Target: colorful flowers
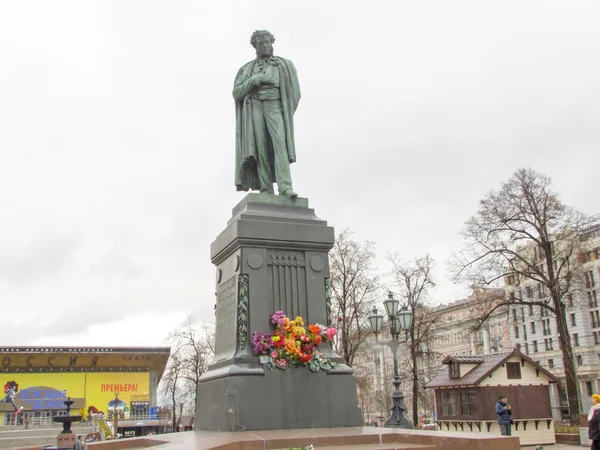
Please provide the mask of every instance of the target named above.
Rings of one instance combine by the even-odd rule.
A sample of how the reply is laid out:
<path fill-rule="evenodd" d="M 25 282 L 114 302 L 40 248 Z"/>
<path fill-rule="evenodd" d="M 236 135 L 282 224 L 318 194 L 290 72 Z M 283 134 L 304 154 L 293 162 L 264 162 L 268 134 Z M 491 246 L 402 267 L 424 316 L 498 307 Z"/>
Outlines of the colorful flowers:
<path fill-rule="evenodd" d="M 272 346 L 272 337 L 271 335 L 259 332 L 254 334 L 252 340 L 253 349 L 254 353 L 260 355 L 265 354 L 268 349 Z"/>
<path fill-rule="evenodd" d="M 252 342 L 254 354 L 267 356 L 267 366 L 271 369 L 276 368 L 297 367 L 301 365 L 308 366 L 311 371 L 315 372 L 319 370 L 329 370 L 336 365 L 316 349 L 323 341 L 330 342 L 337 333 L 336 329 L 317 324 L 311 324 L 306 328 L 302 318 L 298 316 L 292 321 L 281 311 L 276 311 L 271 317 L 271 323 L 276 327 L 272 335 L 260 332 L 253 333 Z"/>

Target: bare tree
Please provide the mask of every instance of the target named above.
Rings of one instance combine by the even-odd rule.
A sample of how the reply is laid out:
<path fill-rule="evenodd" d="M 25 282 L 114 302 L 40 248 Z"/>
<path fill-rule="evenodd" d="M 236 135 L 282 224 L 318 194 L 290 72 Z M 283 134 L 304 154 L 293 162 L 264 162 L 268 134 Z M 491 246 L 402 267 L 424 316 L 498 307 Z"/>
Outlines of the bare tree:
<path fill-rule="evenodd" d="M 430 354 L 430 342 L 433 337 L 432 327 L 439 316 L 432 315 L 427 307 L 429 289 L 434 287 L 433 271 L 435 264 L 434 260 L 429 255 L 419 258 L 415 258 L 407 262 L 401 260 L 397 254 L 388 258 L 393 266 L 392 274 L 400 290 L 400 296 L 404 298 L 413 317 L 411 327 L 408 333 L 408 347 L 410 351 L 410 365 L 412 380 L 412 399 L 413 421 L 414 425 L 418 425 L 418 402 L 426 381 L 423 376 L 424 367 L 419 368 L 419 361 Z"/>
<path fill-rule="evenodd" d="M 371 331 L 366 319 L 378 288 L 378 279 L 374 272 L 373 265 L 375 255 L 374 244 L 368 241 L 363 243 L 358 242 L 352 239 L 352 231 L 344 230 L 338 235 L 334 247 L 330 253 L 330 283 L 332 298 L 332 317 L 338 321 L 334 324 L 338 329 L 338 337 L 335 341 L 334 346 L 337 353 L 341 355 L 349 366 L 353 365 L 356 352 Z"/>
<path fill-rule="evenodd" d="M 180 389 L 182 369 L 183 366 L 181 356 L 176 352 L 172 352 L 160 383 L 160 391 L 162 395 L 169 399 L 172 404 L 172 429 L 175 429 L 177 422 L 177 402 L 182 398 L 181 387 Z"/>
<path fill-rule="evenodd" d="M 179 377 L 181 396 L 185 400 L 195 406 L 197 389 L 200 378 L 207 368 L 214 355 L 214 330 L 207 326 L 198 326 L 193 316 L 188 316 L 181 326 L 169 334 L 168 339 L 172 347 L 172 352 L 179 360 Z"/>
<path fill-rule="evenodd" d="M 576 425 L 579 420 L 579 403 L 573 353 L 566 316 L 566 300 L 573 292 L 580 277 L 580 265 L 576 259 L 583 216 L 575 210 L 563 204 L 554 190 L 550 178 L 531 169 L 520 168 L 496 191 L 492 191 L 481 200 L 479 210 L 467 223 L 462 233 L 465 239 L 465 245 L 462 251 L 454 255 L 450 262 L 455 279 L 460 279 L 479 285 L 491 285 L 501 280 L 511 287 L 508 295 L 487 313 L 492 314 L 496 309 L 514 304 L 527 305 L 537 305 L 555 318 L 564 366 L 571 424 Z"/>
<path fill-rule="evenodd" d="M 370 413 L 373 408 L 375 400 L 375 391 L 377 382 L 376 369 L 370 347 L 366 345 L 362 345 L 355 355 L 353 368 L 358 390 L 359 401 L 363 416 L 363 421 L 369 421 L 370 417 Z"/>

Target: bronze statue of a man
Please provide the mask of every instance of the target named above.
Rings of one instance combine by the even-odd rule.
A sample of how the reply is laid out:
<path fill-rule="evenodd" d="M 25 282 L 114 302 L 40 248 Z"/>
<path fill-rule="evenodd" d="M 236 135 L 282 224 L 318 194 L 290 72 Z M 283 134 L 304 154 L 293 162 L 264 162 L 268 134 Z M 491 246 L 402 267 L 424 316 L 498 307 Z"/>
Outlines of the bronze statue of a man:
<path fill-rule="evenodd" d="M 250 42 L 255 49 L 257 57 L 243 66 L 236 75 L 233 91 L 236 108 L 236 136 L 235 181 L 237 190 L 258 190 L 262 193 L 273 194 L 273 182 L 277 183 L 279 195 L 297 197 L 292 186 L 290 166 L 296 159 L 294 139 L 293 117 L 300 99 L 300 90 L 296 70 L 292 62 L 286 59 L 273 55 L 274 36 L 266 30 L 257 30 L 252 34 Z"/>

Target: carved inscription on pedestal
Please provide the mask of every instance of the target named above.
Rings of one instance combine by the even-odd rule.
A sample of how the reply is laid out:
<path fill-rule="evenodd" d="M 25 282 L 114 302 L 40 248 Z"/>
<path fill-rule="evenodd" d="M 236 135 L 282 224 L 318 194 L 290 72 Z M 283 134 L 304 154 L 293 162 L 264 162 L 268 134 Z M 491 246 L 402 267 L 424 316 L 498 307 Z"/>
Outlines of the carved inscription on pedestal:
<path fill-rule="evenodd" d="M 216 317 L 215 361 L 228 358 L 234 355 L 236 348 L 237 326 L 237 295 L 236 291 L 237 285 L 237 276 L 233 276 L 221 284 L 217 288 Z"/>

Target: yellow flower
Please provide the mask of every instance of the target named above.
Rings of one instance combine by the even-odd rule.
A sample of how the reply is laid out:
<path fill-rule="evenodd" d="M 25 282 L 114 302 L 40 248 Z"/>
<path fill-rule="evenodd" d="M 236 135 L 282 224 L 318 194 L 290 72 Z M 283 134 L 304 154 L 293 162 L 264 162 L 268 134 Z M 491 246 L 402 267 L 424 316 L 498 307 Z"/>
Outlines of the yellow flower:
<path fill-rule="evenodd" d="M 306 334 L 306 329 L 300 326 L 297 326 L 293 328 L 292 332 L 298 336 L 303 335 L 301 334 Z"/>
<path fill-rule="evenodd" d="M 297 326 L 303 326 L 304 324 L 303 319 L 299 316 L 297 316 L 295 320 Z"/>
<path fill-rule="evenodd" d="M 278 336 L 273 336 L 272 339 L 273 342 L 276 342 L 280 340 L 280 337 Z"/>

